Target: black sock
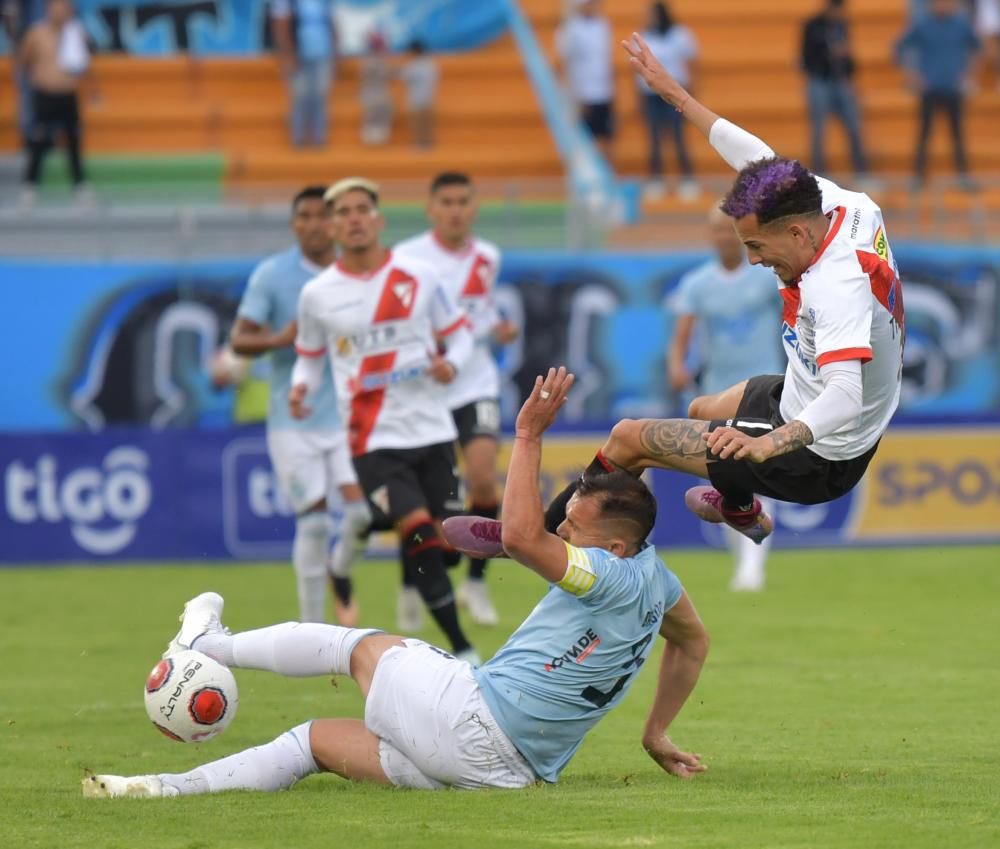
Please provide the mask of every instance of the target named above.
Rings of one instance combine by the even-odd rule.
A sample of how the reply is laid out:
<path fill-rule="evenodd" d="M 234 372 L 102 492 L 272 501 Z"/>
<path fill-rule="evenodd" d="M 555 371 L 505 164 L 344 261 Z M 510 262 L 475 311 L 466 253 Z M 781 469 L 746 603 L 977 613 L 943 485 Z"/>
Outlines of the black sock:
<path fill-rule="evenodd" d="M 487 505 L 474 503 L 469 511 L 470 515 L 478 516 L 489 519 L 496 519 L 498 514 L 498 505 L 496 502 Z M 483 580 L 486 567 L 488 561 L 481 558 L 474 558 L 470 557 L 469 562 L 468 577 L 472 580 Z"/>
<path fill-rule="evenodd" d="M 402 538 L 402 560 L 413 583 L 418 589 L 430 613 L 449 640 L 453 651 L 457 653 L 471 647 L 460 627 L 451 583 L 447 575 L 442 557 L 441 541 L 433 524 L 424 522 L 410 528 Z"/>
<path fill-rule="evenodd" d="M 332 584 L 334 593 L 338 600 L 347 605 L 351 604 L 352 592 L 352 582 L 351 578 L 331 576 Z"/>
<path fill-rule="evenodd" d="M 545 528 L 548 533 L 555 533 L 560 524 L 564 521 L 566 514 L 566 506 L 578 486 L 579 480 L 574 480 L 561 492 L 555 498 L 546 510 L 544 518 Z M 600 450 L 583 473 L 587 475 L 596 475 L 610 473 L 615 467 L 604 458 Z"/>

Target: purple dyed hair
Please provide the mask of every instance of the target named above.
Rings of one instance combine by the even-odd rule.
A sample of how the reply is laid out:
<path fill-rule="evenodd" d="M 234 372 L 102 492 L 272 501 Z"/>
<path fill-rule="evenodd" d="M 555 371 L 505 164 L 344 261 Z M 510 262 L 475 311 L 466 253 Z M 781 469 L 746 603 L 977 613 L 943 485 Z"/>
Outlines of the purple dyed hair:
<path fill-rule="evenodd" d="M 728 216 L 737 219 L 756 213 L 759 224 L 765 224 L 787 216 L 822 214 L 822 198 L 820 189 L 814 176 L 797 160 L 774 157 L 756 161 L 744 167 L 738 174 L 732 187 L 724 199 L 720 209 Z"/>

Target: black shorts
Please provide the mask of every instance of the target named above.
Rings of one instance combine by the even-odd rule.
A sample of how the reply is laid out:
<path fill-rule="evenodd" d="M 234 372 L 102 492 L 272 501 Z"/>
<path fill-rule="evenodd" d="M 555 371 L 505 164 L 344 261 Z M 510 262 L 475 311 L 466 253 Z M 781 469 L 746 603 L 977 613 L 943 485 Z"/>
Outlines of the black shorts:
<path fill-rule="evenodd" d="M 500 436 L 500 406 L 498 400 L 491 398 L 478 400 L 452 410 L 453 417 L 458 433 L 458 442 L 463 448 L 473 439 L 484 437 L 499 440 Z"/>
<path fill-rule="evenodd" d="M 464 512 L 464 502 L 461 495 L 453 445 L 449 442 L 409 449 L 379 449 L 353 458 L 353 466 L 377 524 L 388 520 L 393 523 L 417 509 L 426 508 L 433 518 L 444 518 Z"/>
<path fill-rule="evenodd" d="M 612 101 L 586 104 L 581 104 L 581 120 L 593 137 L 610 139 L 614 134 L 614 115 Z"/>
<path fill-rule="evenodd" d="M 751 492 L 784 501 L 801 504 L 815 504 L 831 501 L 851 490 L 861 479 L 877 449 L 878 443 L 863 454 L 848 460 L 827 460 L 805 447 L 759 463 L 746 460 L 720 459 L 707 451 L 709 478 L 713 486 L 724 494 L 728 491 Z M 751 436 L 760 436 L 784 424 L 779 409 L 784 379 L 783 375 L 767 375 L 750 378 L 733 420 L 712 420 L 709 431 L 723 426 L 733 427 Z"/>

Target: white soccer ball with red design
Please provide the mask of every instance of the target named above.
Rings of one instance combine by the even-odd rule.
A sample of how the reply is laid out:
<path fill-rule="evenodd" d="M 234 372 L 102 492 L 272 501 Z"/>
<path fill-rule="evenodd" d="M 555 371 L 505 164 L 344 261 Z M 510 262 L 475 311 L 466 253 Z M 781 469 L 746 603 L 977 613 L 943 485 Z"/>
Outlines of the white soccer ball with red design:
<path fill-rule="evenodd" d="M 184 650 L 164 658 L 153 668 L 146 681 L 144 697 L 147 714 L 155 726 L 171 739 L 183 742 L 203 742 L 224 731 L 236 714 L 239 699 L 236 681 L 229 668 L 202 653 L 194 650 Z"/>

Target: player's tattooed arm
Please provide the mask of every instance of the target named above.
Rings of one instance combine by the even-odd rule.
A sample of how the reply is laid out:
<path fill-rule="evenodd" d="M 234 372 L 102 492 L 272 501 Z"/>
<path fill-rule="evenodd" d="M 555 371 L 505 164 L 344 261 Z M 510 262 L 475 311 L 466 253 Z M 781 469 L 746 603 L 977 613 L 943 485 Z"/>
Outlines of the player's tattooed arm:
<path fill-rule="evenodd" d="M 769 433 L 761 438 L 770 442 L 774 449 L 769 456 L 778 456 L 798 449 L 813 443 L 813 434 L 806 424 L 797 420 L 793 420 Z"/>
<path fill-rule="evenodd" d="M 669 459 L 678 457 L 687 459 L 703 457 L 705 453 L 705 443 L 703 437 L 710 422 L 684 419 L 666 419 L 664 420 L 648 420 L 642 424 L 639 434 L 639 440 L 644 456 L 655 463 L 669 463 Z"/>

